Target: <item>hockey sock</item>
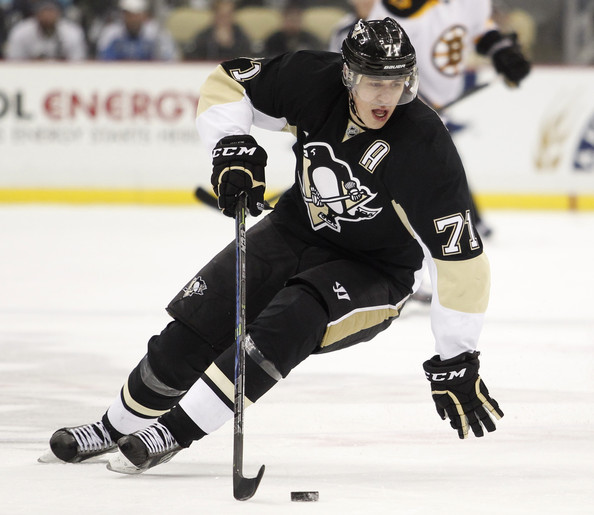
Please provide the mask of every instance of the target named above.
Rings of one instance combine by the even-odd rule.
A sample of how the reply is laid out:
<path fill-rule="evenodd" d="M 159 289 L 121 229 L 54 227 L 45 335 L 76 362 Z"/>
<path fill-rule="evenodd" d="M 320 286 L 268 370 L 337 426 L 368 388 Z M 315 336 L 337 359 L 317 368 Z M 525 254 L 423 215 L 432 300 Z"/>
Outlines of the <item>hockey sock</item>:
<path fill-rule="evenodd" d="M 215 431 L 234 416 L 234 380 L 235 350 L 234 346 L 223 353 L 206 371 L 203 375 L 190 389 L 180 402 L 178 406 L 160 418 L 161 422 L 168 427 L 181 446 L 188 446 L 190 441 L 200 439 L 205 435 Z M 248 336 L 246 340 L 246 374 L 245 405 L 248 406 L 257 400 L 281 379 L 281 375 L 273 364 L 262 355 Z"/>
<path fill-rule="evenodd" d="M 181 447 L 189 447 L 192 442 L 200 439 L 207 434 L 194 422 L 180 406 L 176 406 L 170 411 L 162 417 L 159 418 L 159 421 L 168 428 Z"/>
<path fill-rule="evenodd" d="M 114 443 L 117 442 L 124 434 L 115 429 L 114 427 L 109 420 L 107 412 L 103 415 L 101 421 L 105 427 Z"/>
<path fill-rule="evenodd" d="M 156 377 L 146 355 L 130 374 L 119 395 L 107 411 L 106 417 L 114 429 L 123 434 L 128 434 L 146 427 L 174 406 L 185 392 L 170 387 L 166 385 Z"/>

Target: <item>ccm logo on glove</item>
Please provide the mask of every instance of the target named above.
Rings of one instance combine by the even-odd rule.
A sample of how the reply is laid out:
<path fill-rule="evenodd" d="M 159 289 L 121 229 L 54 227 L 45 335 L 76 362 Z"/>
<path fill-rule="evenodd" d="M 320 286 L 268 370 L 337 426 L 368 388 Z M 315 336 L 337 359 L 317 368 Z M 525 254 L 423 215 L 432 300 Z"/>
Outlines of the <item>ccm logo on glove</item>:
<path fill-rule="evenodd" d="M 431 381 L 448 381 L 452 380 L 456 378 L 463 378 L 465 374 L 467 369 L 465 368 L 459 370 L 453 370 L 448 372 L 436 373 L 425 372 L 427 379 Z"/>
<path fill-rule="evenodd" d="M 254 156 L 258 147 L 225 147 L 221 148 L 215 148 L 212 152 L 212 157 L 215 158 L 222 156 L 240 156 L 245 155 Z"/>

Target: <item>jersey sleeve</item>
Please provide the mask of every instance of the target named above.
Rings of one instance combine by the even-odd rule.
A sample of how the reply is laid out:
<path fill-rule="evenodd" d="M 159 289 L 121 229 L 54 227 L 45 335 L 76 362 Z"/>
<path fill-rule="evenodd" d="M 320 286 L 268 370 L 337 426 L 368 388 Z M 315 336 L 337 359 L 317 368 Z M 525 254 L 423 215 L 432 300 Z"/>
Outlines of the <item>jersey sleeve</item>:
<path fill-rule="evenodd" d="M 465 0 L 467 5 L 466 8 L 473 16 L 469 16 L 468 28 L 470 37 L 475 43 L 487 32 L 498 28 L 492 17 L 492 5 L 491 0 Z"/>
<path fill-rule="evenodd" d="M 252 125 L 269 130 L 285 130 L 293 132 L 296 126 L 309 126 L 324 117 L 310 107 L 317 104 L 331 105 L 335 97 L 339 96 L 344 88 L 336 86 L 340 79 L 340 55 L 328 52 L 303 51 L 281 55 L 272 59 L 240 58 L 224 62 L 208 77 L 201 89 L 197 115 L 197 127 L 201 137 L 211 149 L 221 137 L 233 134 L 247 134 Z M 309 102 L 303 103 L 303 88 L 310 84 L 316 84 Z M 330 74 L 337 80 L 327 81 L 330 67 Z"/>
<path fill-rule="evenodd" d="M 479 236 L 474 229 L 471 201 L 462 163 L 447 131 L 443 129 L 427 135 L 423 141 L 416 142 L 416 151 L 407 163 L 409 180 L 394 186 L 398 191 L 394 196 L 394 209 L 409 231 L 423 249 L 431 280 L 433 292 L 431 311 L 431 324 L 437 352 L 443 360 L 476 349 L 489 299 L 490 283 L 490 267 Z"/>
<path fill-rule="evenodd" d="M 287 120 L 282 116 L 274 117 L 255 107 L 247 92 L 247 84 L 262 72 L 263 61 L 254 59 L 240 58 L 219 65 L 209 76 L 200 89 L 200 97 L 197 110 L 196 125 L 199 134 L 206 148 L 210 151 L 220 139 L 228 135 L 241 134 L 249 134 L 252 126 L 273 130 L 284 130 L 287 126 Z"/>

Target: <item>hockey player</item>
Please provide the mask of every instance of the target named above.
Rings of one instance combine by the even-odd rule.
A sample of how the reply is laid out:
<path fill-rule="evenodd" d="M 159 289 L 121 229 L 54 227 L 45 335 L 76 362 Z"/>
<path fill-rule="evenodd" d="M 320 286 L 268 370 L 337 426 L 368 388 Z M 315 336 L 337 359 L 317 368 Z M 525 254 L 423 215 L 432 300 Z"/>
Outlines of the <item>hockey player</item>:
<path fill-rule="evenodd" d="M 530 72 L 530 64 L 524 56 L 516 40 L 515 35 L 503 35 L 491 18 L 492 11 L 491 0 L 377 0 L 369 13 L 369 19 L 379 19 L 389 16 L 394 19 L 404 28 L 416 49 L 420 80 L 419 96 L 434 108 L 439 109 L 453 102 L 461 96 L 465 89 L 465 76 L 468 68 L 469 56 L 473 50 L 480 55 L 490 57 L 495 70 L 502 75 L 506 84 L 511 87 L 517 87 Z M 488 236 L 492 230 L 481 220 L 477 210 L 475 216 L 475 225 L 483 236 Z"/>
<path fill-rule="evenodd" d="M 405 33 L 393 19 L 358 22 L 343 43 L 342 54 L 308 51 L 286 54 L 270 59 L 240 58 L 221 63 L 202 86 L 196 124 L 203 140 L 212 150 L 212 183 L 223 213 L 234 217 L 238 195 L 246 193 L 249 212 L 256 217 L 261 213 L 265 183 L 266 151 L 248 134 L 252 125 L 275 130 L 290 128 L 295 134 L 295 183 L 281 198 L 273 211 L 247 232 L 247 273 L 246 404 L 255 402 L 310 354 L 333 351 L 369 340 L 391 325 L 418 284 L 425 254 L 430 265 L 434 294 L 431 316 L 437 354 L 423 364 L 438 413 L 464 438 L 496 429 L 494 420 L 504 415 L 480 378 L 477 346 L 489 295 L 489 266 L 480 238 L 474 230 L 464 169 L 449 134 L 434 111 L 417 99 L 417 68 L 414 49 Z M 148 352 L 131 373 L 118 396 L 99 422 L 57 430 L 50 439 L 51 457 L 74 463 L 118 448 L 107 465 L 111 471 L 136 474 L 165 461 L 233 418 L 235 275 L 235 246 L 233 242 L 201 269 L 170 303 L 167 310 L 175 320 L 148 341 Z"/>
<path fill-rule="evenodd" d="M 506 83 L 512 87 L 517 86 L 529 74 L 530 65 L 524 56 L 514 35 L 503 35 L 491 18 L 492 11 L 491 0 L 377 0 L 369 15 L 369 19 L 377 19 L 389 16 L 396 20 L 404 29 L 415 46 L 419 68 L 420 82 L 419 95 L 434 107 L 439 108 L 457 99 L 464 92 L 465 80 L 470 55 L 473 50 L 480 55 L 491 58 L 495 70 L 502 75 Z"/>

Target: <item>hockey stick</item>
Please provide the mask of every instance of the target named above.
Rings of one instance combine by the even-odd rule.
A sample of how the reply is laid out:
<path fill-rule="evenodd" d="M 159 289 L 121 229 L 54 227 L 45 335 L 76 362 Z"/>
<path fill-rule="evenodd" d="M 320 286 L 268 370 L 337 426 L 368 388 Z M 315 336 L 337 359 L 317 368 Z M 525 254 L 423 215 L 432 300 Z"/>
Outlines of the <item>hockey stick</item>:
<path fill-rule="evenodd" d="M 203 203 L 208 207 L 219 210 L 218 202 L 216 196 L 208 191 L 199 185 L 194 192 L 194 196 L 195 196 L 197 200 Z M 273 208 L 268 201 L 264 201 L 264 210 L 272 210 Z M 272 197 L 271 201 L 276 201 L 281 195 L 279 194 Z"/>
<path fill-rule="evenodd" d="M 320 196 L 319 200 L 322 204 L 326 204 L 343 200 L 352 199 L 350 193 L 345 195 L 341 195 L 332 197 L 321 198 Z M 357 186 L 354 181 L 350 181 L 344 184 L 347 189 L 351 189 Z M 305 198 L 304 196 L 304 201 L 308 203 L 317 203 L 313 198 Z"/>
<path fill-rule="evenodd" d="M 203 203 L 208 207 L 210 207 L 214 209 L 218 209 L 218 202 L 216 197 L 205 189 L 199 186 L 194 192 L 194 196 L 195 196 L 197 200 Z"/>
<path fill-rule="evenodd" d="M 492 84 L 491 82 L 484 82 L 486 83 L 479 84 L 468 89 L 463 92 L 460 96 L 449 102 L 443 105 L 435 108 L 436 113 L 441 113 L 448 108 L 469 97 L 477 93 L 486 87 Z"/>
<path fill-rule="evenodd" d="M 236 345 L 234 391 L 234 429 L 233 452 L 233 493 L 236 500 L 248 500 L 255 494 L 264 473 L 265 467 L 263 464 L 255 478 L 247 478 L 243 476 L 243 431 L 244 409 L 245 371 L 246 304 L 246 237 L 245 233 L 246 203 L 246 194 L 241 194 L 238 199 L 235 218 L 236 248 Z"/>
<path fill-rule="evenodd" d="M 324 198 L 320 198 L 319 200 L 322 204 L 326 204 L 343 200 L 351 199 L 351 195 L 344 195 L 340 196 L 330 197 Z M 314 198 L 304 198 L 304 201 L 308 203 L 313 203 L 317 202 L 312 199 Z"/>

